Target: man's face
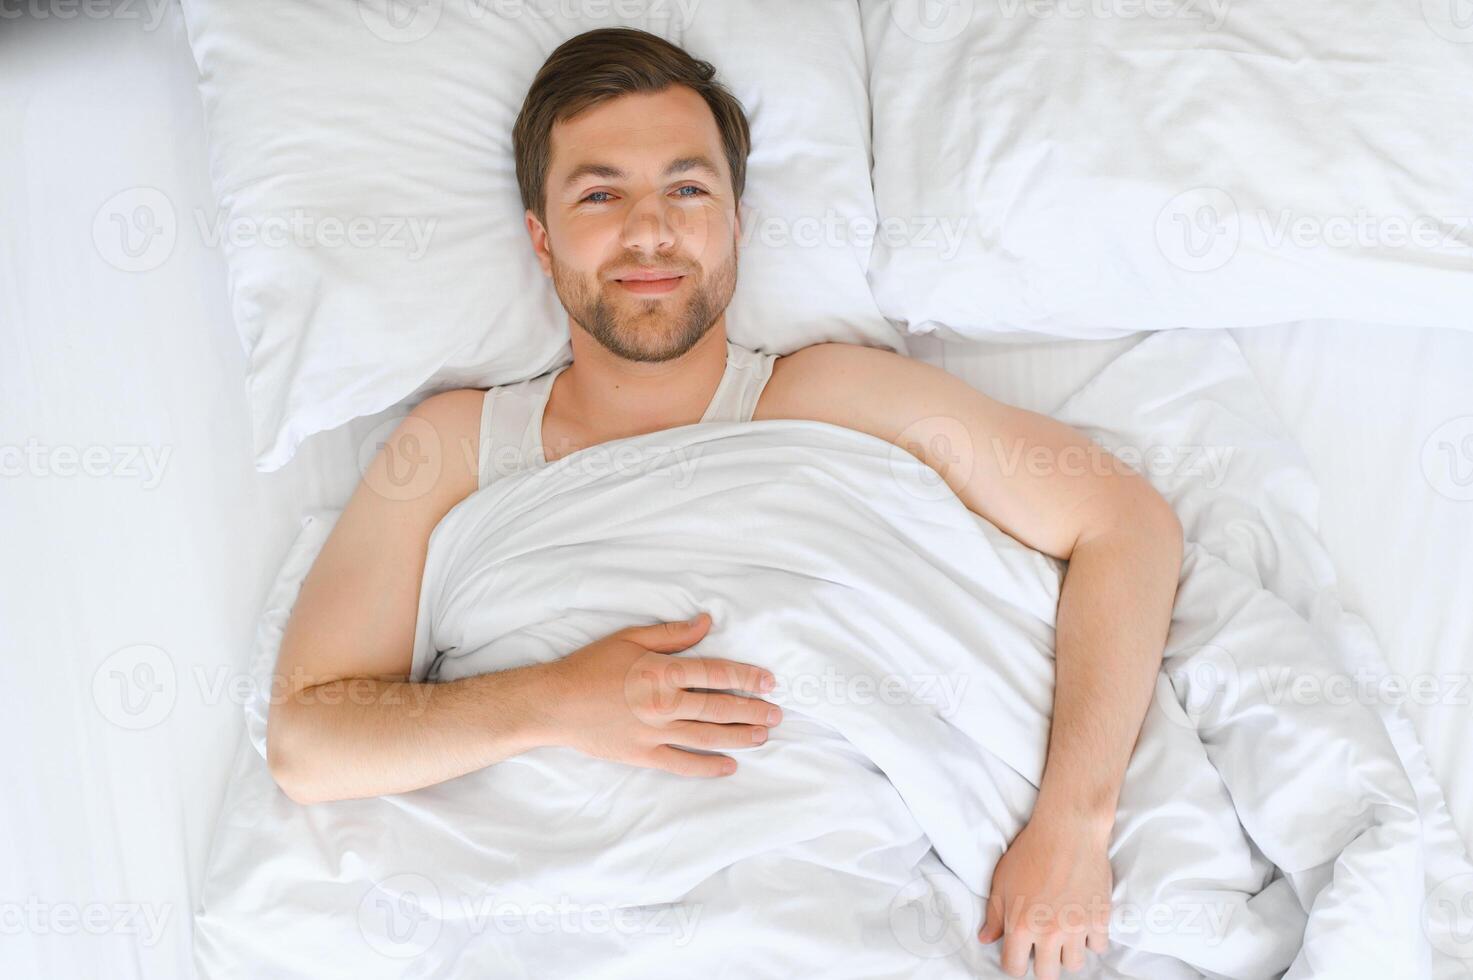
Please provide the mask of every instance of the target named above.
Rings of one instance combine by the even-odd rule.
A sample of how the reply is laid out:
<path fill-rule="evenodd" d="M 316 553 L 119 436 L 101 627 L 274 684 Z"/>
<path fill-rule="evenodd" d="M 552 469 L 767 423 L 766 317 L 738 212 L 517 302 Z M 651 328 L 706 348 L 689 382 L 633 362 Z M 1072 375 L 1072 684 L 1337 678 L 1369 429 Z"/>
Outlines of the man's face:
<path fill-rule="evenodd" d="M 528 211 L 527 225 L 545 272 L 551 273 L 558 297 L 575 322 L 613 354 L 632 361 L 666 361 L 684 354 L 718 321 L 733 296 L 737 272 L 736 240 L 739 229 L 730 175 L 715 120 L 704 100 L 691 89 L 676 85 L 657 93 L 620 96 L 553 127 L 552 157 L 546 181 L 546 228 Z"/>

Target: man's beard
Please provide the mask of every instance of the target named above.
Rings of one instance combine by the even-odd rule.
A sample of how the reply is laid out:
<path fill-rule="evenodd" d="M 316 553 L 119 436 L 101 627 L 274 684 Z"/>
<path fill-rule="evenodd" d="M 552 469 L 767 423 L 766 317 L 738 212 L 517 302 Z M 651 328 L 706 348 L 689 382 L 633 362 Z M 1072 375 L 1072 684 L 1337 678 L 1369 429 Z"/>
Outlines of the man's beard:
<path fill-rule="evenodd" d="M 734 248 L 729 259 L 709 278 L 698 268 L 686 274 L 691 288 L 689 298 L 678 307 L 668 296 L 646 299 L 629 292 L 632 309 L 617 309 L 602 290 L 623 290 L 616 282 L 582 275 L 563 266 L 552 254 L 551 261 L 555 291 L 572 319 L 609 352 L 625 360 L 640 362 L 660 362 L 675 359 L 690 350 L 711 328 L 729 304 L 734 293 L 737 274 L 737 256 Z M 639 265 L 627 261 L 624 266 Z"/>

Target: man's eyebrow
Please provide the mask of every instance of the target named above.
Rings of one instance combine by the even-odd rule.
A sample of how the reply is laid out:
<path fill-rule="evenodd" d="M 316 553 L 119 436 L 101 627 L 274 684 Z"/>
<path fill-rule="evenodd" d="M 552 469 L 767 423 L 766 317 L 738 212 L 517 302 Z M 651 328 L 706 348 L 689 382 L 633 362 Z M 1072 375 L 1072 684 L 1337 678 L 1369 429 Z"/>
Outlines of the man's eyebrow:
<path fill-rule="evenodd" d="M 570 186 L 581 179 L 590 176 L 613 180 L 626 178 L 627 174 L 622 170 L 607 164 L 595 163 L 584 163 L 574 168 L 564 182 L 564 186 Z"/>
<path fill-rule="evenodd" d="M 626 179 L 628 175 L 625 171 L 608 164 L 590 162 L 581 164 L 574 168 L 565 179 L 564 186 L 570 186 L 586 177 L 595 177 L 612 180 Z M 662 176 L 669 177 L 675 174 L 693 170 L 707 171 L 713 177 L 719 177 L 719 171 L 711 159 L 703 155 L 693 155 L 678 158 L 672 161 L 665 169 Z"/>
<path fill-rule="evenodd" d="M 691 170 L 704 170 L 714 177 L 719 177 L 719 171 L 713 162 L 707 157 L 703 155 L 694 155 L 678 158 L 670 163 L 662 175 L 668 177 L 675 174 Z"/>

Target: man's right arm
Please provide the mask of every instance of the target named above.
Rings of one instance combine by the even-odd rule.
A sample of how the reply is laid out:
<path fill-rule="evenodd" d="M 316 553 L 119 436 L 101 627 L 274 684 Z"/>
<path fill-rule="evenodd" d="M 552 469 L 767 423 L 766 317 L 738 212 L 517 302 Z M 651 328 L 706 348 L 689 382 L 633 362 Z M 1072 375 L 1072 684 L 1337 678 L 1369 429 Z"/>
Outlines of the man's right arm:
<path fill-rule="evenodd" d="M 437 685 L 409 682 L 419 595 L 430 533 L 449 510 L 476 489 L 481 391 L 463 389 L 431 397 L 416 408 L 374 458 L 302 585 L 279 652 L 267 738 L 269 768 L 280 786 L 294 801 L 305 803 L 406 792 L 463 775 L 538 746 L 561 745 L 613 760 L 695 776 L 724 776 L 736 767 L 726 756 L 682 751 L 676 745 L 708 750 L 753 745 L 776 720 L 765 701 L 690 688 L 769 689 L 771 674 L 730 660 L 669 658 L 702 638 L 710 619 L 625 629 L 553 663 L 526 666 Z"/>
<path fill-rule="evenodd" d="M 531 674 L 432 687 L 408 683 L 420 586 L 430 532 L 452 507 L 476 489 L 475 455 L 464 451 L 477 439 L 482 392 L 462 389 L 430 397 L 416 407 L 374 457 L 304 582 L 283 637 L 276 670 L 267 739 L 269 768 L 285 792 L 300 803 L 399 792 L 447 779 L 515 752 L 525 736 L 525 720 L 514 710 Z M 507 706 L 488 704 L 504 697 Z"/>

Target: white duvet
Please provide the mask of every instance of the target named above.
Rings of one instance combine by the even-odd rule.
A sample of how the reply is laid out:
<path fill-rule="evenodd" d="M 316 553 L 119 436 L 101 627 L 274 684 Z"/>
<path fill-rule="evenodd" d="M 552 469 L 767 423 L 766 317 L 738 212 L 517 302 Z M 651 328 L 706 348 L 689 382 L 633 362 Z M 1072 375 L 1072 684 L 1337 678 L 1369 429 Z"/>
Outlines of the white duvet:
<path fill-rule="evenodd" d="M 472 495 L 449 513 L 431 538 L 414 653 L 414 677 L 442 681 L 558 657 L 626 625 L 712 613 L 712 632 L 683 656 L 724 656 L 771 668 L 786 718 L 765 745 L 740 752 L 736 776 L 701 782 L 546 748 L 433 788 L 394 797 L 299 808 L 275 789 L 260 757 L 265 704 L 248 710 L 255 749 L 241 756 L 196 922 L 197 961 L 204 976 L 618 977 L 1001 976 L 995 947 L 974 939 L 994 864 L 1027 818 L 1044 761 L 1053 683 L 1053 622 L 1064 565 L 1025 547 L 969 511 L 914 457 L 863 434 L 816 423 L 763 422 L 683 427 L 575 454 Z M 1313 528 L 1315 491 L 1301 460 L 1275 431 L 1231 338 L 1163 332 L 1123 356 L 1072 398 L 1059 414 L 1143 469 L 1179 511 L 1189 538 L 1161 676 L 1125 785 L 1110 855 L 1116 879 L 1111 952 L 1086 971 L 1096 976 L 1377 978 L 1427 975 L 1451 945 L 1434 891 L 1467 867 L 1409 729 L 1386 699 L 1359 695 L 1383 664 L 1353 618 L 1341 612 Z M 257 677 L 267 676 L 292 595 L 331 523 L 314 520 L 292 553 L 263 627 Z"/>

